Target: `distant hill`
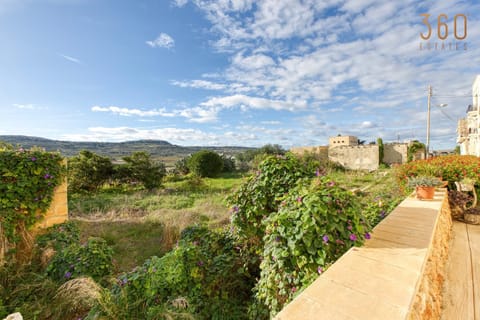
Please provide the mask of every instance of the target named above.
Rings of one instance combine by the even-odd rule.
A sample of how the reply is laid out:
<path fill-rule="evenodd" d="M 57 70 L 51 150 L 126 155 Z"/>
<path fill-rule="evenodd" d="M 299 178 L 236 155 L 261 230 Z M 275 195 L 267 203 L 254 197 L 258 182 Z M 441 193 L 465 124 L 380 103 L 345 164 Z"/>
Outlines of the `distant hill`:
<path fill-rule="evenodd" d="M 53 140 L 37 137 L 13 135 L 0 135 L 0 141 L 6 142 L 15 146 L 20 146 L 27 149 L 34 146 L 41 147 L 48 151 L 59 151 L 63 156 L 70 157 L 76 155 L 82 150 L 88 150 L 103 156 L 107 156 L 114 160 L 118 160 L 136 151 L 145 151 L 150 153 L 152 157 L 157 159 L 174 158 L 181 158 L 200 150 L 205 149 L 229 155 L 233 155 L 255 148 L 230 146 L 208 147 L 196 146 L 190 147 L 174 145 L 166 141 L 158 140 L 142 140 L 123 142 L 78 142 Z"/>

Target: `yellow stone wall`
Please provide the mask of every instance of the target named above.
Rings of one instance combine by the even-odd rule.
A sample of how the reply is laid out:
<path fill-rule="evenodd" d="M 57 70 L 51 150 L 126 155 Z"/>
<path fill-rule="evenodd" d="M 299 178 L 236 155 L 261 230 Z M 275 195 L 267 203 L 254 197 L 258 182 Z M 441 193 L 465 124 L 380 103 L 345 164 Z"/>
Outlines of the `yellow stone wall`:
<path fill-rule="evenodd" d="M 34 229 L 40 229 L 47 228 L 53 225 L 57 224 L 62 223 L 68 220 L 68 213 L 67 190 L 67 183 L 66 181 L 56 188 L 53 200 L 42 221 L 39 221 L 34 227 Z"/>

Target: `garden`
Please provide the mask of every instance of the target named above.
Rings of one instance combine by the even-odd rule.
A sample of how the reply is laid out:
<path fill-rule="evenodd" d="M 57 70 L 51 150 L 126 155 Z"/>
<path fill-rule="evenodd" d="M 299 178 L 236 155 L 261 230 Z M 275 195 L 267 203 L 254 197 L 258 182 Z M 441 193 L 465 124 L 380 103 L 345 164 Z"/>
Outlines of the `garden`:
<path fill-rule="evenodd" d="M 239 157 L 243 160 L 241 172 L 233 159 L 208 152 L 200 152 L 178 162 L 174 170 L 167 172 L 162 164 L 152 160 L 147 153 L 134 153 L 118 165 L 87 150 L 69 159 L 67 173 L 58 154 L 9 147 L 0 151 L 1 193 L 12 195 L 1 199 L 3 237 L 18 249 L 9 246 L 0 269 L 0 318 L 14 312 L 20 312 L 27 319 L 270 319 L 351 247 L 360 245 L 370 237 L 370 231 L 410 193 L 408 177 L 433 175 L 442 178 L 453 189 L 455 180 L 472 179 L 477 186 L 480 180 L 478 158 L 445 157 L 413 162 L 394 168 L 368 172 L 349 171 L 312 155 L 297 156 L 280 150 Z M 54 188 L 66 175 L 69 180 L 69 222 L 57 225 L 34 235 L 27 260 L 19 254 L 29 230 L 50 202 Z"/>

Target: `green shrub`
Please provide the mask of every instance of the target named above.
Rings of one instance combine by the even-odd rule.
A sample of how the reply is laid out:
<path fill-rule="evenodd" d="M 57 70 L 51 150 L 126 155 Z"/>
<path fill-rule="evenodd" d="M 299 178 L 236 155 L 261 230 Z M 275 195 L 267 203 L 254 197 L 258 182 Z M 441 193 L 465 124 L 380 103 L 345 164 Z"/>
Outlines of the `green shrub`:
<path fill-rule="evenodd" d="M 6 149 L 0 149 L 0 223 L 7 241 L 12 242 L 18 241 L 18 234 L 19 230 L 25 230 L 32 226 L 43 217 L 44 214 L 49 207 L 53 197 L 55 187 L 61 183 L 64 175 L 64 168 L 62 164 L 62 157 L 57 153 L 50 153 L 37 149 L 25 150 L 21 148 L 17 150 Z M 0 237 L 0 246 L 4 239 Z"/>
<path fill-rule="evenodd" d="M 223 167 L 223 161 L 221 157 L 215 152 L 207 150 L 203 150 L 193 154 L 188 161 L 188 167 L 191 172 L 196 175 L 200 177 L 214 177 L 218 175 L 222 171 Z"/>
<path fill-rule="evenodd" d="M 63 223 L 54 225 L 50 227 L 43 233 L 36 238 L 36 242 L 38 246 L 42 249 L 47 247 L 51 247 L 57 251 L 57 252 L 62 250 L 71 245 L 78 243 L 80 239 L 80 232 L 77 223 L 70 221 Z"/>
<path fill-rule="evenodd" d="M 47 267 L 46 271 L 49 277 L 57 281 L 63 282 L 75 278 L 82 276 L 89 276 L 97 280 L 112 273 L 113 267 L 112 260 L 113 250 L 107 245 L 106 241 L 100 238 L 89 238 L 86 244 L 80 245 L 75 243 L 69 246 L 57 253 Z"/>
<path fill-rule="evenodd" d="M 191 156 L 188 156 L 176 161 L 174 167 L 175 165 L 174 171 L 175 173 L 180 174 L 186 175 L 186 174 L 190 173 L 190 168 L 189 170 L 188 164 L 190 157 Z"/>
<path fill-rule="evenodd" d="M 154 162 L 151 157 L 147 152 L 135 152 L 131 155 L 122 159 L 127 163 L 120 166 L 119 170 L 122 178 L 129 180 L 130 183 L 142 183 L 146 189 L 151 190 L 161 186 L 163 177 L 166 175 L 166 169 L 164 164 L 159 162 Z"/>
<path fill-rule="evenodd" d="M 109 158 L 98 155 L 90 151 L 82 150 L 78 155 L 69 159 L 68 164 L 69 191 L 74 192 L 88 192 L 95 191 L 107 181 L 110 179 L 113 173 L 113 166 L 111 161 Z"/>
<path fill-rule="evenodd" d="M 101 305 L 91 312 L 91 316 L 106 314 L 111 310 L 107 305 L 116 305 L 115 318 L 134 319 L 149 319 L 148 315 L 160 310 L 162 312 L 180 312 L 179 308 L 171 303 L 180 297 L 184 298 L 186 307 L 182 312 L 194 314 L 197 319 L 245 319 L 246 309 L 252 285 L 252 281 L 244 271 L 241 258 L 238 251 L 235 247 L 233 238 L 226 232 L 222 231 L 218 232 L 209 230 L 205 227 L 190 227 L 183 231 L 181 240 L 176 248 L 161 258 L 153 257 L 131 272 L 120 276 L 109 295 L 110 304 Z"/>
<path fill-rule="evenodd" d="M 281 201 L 280 198 L 296 185 L 298 179 L 309 176 L 312 177 L 316 174 L 311 166 L 303 164 L 295 155 L 288 153 L 284 156 L 268 156 L 259 166 L 255 174 L 250 176 L 240 187 L 239 189 L 227 198 L 227 202 L 231 208 L 232 214 L 232 224 L 236 228 L 238 235 L 252 243 L 261 247 L 261 240 L 265 232 L 264 226 L 262 222 L 272 213 L 276 212 Z"/>
<path fill-rule="evenodd" d="M 270 311 L 270 316 L 274 316 L 288 302 L 293 298 L 296 292 L 307 286 L 321 273 L 352 246 L 361 244 L 364 238 L 369 238 L 368 227 L 354 196 L 349 192 L 337 186 L 327 175 L 313 180 L 309 179 L 300 180 L 296 187 L 290 190 L 282 200 L 278 212 L 271 215 L 265 221 L 266 228 L 264 240 L 265 244 L 262 261 L 260 265 L 261 270 L 260 279 L 256 287 L 256 297 L 266 305 Z"/>

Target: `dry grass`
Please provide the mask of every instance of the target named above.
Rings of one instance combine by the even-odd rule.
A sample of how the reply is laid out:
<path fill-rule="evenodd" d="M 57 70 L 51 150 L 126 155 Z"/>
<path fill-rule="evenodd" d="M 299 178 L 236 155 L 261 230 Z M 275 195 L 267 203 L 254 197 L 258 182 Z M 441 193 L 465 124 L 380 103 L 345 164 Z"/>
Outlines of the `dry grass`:
<path fill-rule="evenodd" d="M 93 306 L 100 301 L 102 289 L 93 279 L 86 277 L 72 279 L 59 287 L 55 296 L 54 295 L 53 303 L 55 306 L 55 313 L 53 316 L 58 319 L 76 319 L 81 318 L 86 315 Z"/>

